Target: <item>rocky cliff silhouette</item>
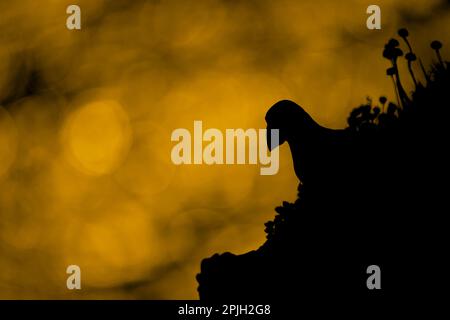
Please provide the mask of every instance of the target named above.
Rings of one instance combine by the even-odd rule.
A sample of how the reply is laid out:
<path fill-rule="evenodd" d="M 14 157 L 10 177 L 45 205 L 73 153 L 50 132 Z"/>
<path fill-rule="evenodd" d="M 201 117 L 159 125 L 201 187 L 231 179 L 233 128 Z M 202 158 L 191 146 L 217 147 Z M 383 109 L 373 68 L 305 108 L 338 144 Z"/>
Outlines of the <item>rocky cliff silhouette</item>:
<path fill-rule="evenodd" d="M 440 56 L 441 43 L 433 40 L 431 47 L 436 51 L 437 61 L 427 73 L 411 49 L 406 28 L 397 32 L 409 49 L 404 62 L 399 61 L 403 54 L 398 40 L 392 39 L 384 47 L 383 56 L 393 64 L 386 72 L 392 78 L 397 98 L 396 104 L 383 97 L 375 104 L 372 100 L 352 111 L 348 119 L 348 127 L 343 130 L 332 130 L 319 126 L 296 102 L 280 101 L 270 108 L 266 116 L 268 128 L 280 129 L 280 144 L 288 143 L 292 154 L 295 172 L 300 181 L 297 200 L 293 203 L 284 202 L 277 208 L 274 220 L 266 223 L 267 241 L 258 249 L 242 255 L 235 255 L 231 253 L 217 254 L 202 261 L 201 272 L 197 275 L 199 298 L 206 301 L 283 301 L 301 298 L 304 304 L 308 301 L 360 301 L 378 298 L 414 297 L 432 293 L 444 285 L 448 265 L 445 256 L 448 251 L 447 232 L 448 227 L 446 189 L 448 173 L 447 138 L 450 102 L 450 64 Z M 369 290 L 366 285 L 367 269 L 371 265 L 378 265 L 381 270 L 381 290 Z M 398 69 L 398 63 L 407 63 L 415 86 L 414 91 L 408 95 L 402 85 Z M 414 74 L 412 66 L 420 67 L 424 75 Z"/>

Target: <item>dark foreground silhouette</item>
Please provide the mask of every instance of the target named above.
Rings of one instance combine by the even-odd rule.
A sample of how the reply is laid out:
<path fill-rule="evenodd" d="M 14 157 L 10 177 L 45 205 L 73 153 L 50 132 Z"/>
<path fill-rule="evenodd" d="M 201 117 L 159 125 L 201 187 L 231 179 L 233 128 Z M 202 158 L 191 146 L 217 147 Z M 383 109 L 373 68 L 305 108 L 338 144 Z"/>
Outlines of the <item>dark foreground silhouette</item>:
<path fill-rule="evenodd" d="M 298 199 L 293 203 L 285 202 L 274 210 L 278 213 L 274 220 L 266 223 L 267 241 L 257 250 L 238 256 L 229 253 L 217 254 L 201 262 L 201 273 L 197 276 L 200 299 L 208 301 L 276 301 L 297 300 L 302 307 L 309 301 L 358 303 L 362 301 L 377 303 L 381 301 L 430 296 L 446 288 L 448 269 L 447 215 L 448 151 L 449 142 L 447 138 L 450 102 L 450 65 L 442 60 L 439 49 L 442 45 L 435 40 L 431 45 L 438 58 L 431 71 L 426 73 L 411 49 L 406 29 L 400 29 L 399 34 L 410 50 L 405 56 L 416 89 L 408 96 L 401 83 L 397 65 L 403 53 L 397 40 L 391 39 L 385 47 L 382 55 L 393 63 L 387 72 L 395 84 L 397 103 L 392 103 L 381 97 L 377 106 L 371 101 L 353 110 L 348 119 L 348 128 L 341 130 L 331 130 L 320 126 L 298 105 L 290 101 L 280 101 L 270 108 L 266 116 L 267 127 L 280 129 L 280 144 L 288 143 L 292 154 L 295 172 L 300 181 Z M 369 290 L 366 283 L 369 276 L 367 269 L 372 264 L 381 268 L 381 290 Z M 420 76 L 414 73 L 413 67 L 425 73 Z"/>

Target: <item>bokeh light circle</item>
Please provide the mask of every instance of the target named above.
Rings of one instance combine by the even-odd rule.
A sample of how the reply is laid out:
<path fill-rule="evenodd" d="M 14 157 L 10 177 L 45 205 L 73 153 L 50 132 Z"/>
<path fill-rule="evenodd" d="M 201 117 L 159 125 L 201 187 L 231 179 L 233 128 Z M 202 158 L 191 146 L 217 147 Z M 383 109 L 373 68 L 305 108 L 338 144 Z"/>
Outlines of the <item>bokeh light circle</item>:
<path fill-rule="evenodd" d="M 127 155 L 129 150 L 132 138 L 131 129 L 128 117 L 121 105 L 117 101 L 111 100 L 104 100 L 89 103 L 81 107 L 69 116 L 63 131 L 63 143 L 66 155 L 70 163 L 76 168 L 82 172 L 89 175 L 104 175 L 113 172 L 122 162 Z"/>

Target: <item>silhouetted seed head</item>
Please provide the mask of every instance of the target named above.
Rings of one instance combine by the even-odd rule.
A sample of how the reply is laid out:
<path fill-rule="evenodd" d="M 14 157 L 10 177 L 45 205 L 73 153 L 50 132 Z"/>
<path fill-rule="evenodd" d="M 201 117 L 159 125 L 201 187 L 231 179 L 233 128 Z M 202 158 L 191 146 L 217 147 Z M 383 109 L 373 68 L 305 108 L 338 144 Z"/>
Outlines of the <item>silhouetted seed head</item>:
<path fill-rule="evenodd" d="M 436 50 L 440 50 L 442 47 L 442 43 L 440 41 L 436 40 L 430 43 L 432 44 L 430 45 L 432 49 Z"/>
<path fill-rule="evenodd" d="M 385 46 L 385 49 L 383 51 L 383 57 L 389 60 L 393 60 L 392 59 L 394 56 L 393 48 L 389 47 L 390 46 Z"/>
<path fill-rule="evenodd" d="M 416 59 L 416 55 L 414 53 L 410 52 L 406 54 L 405 57 L 408 61 L 415 61 Z"/>
<path fill-rule="evenodd" d="M 373 109 L 373 113 L 375 119 L 379 114 L 380 114 L 381 110 L 379 107 L 375 107 Z"/>
<path fill-rule="evenodd" d="M 387 102 L 387 98 L 385 96 L 381 96 L 379 99 L 379 102 L 383 105 Z"/>
<path fill-rule="evenodd" d="M 398 35 L 403 38 L 405 38 L 409 36 L 409 33 L 407 29 L 406 28 L 402 28 L 398 30 Z"/>
<path fill-rule="evenodd" d="M 386 70 L 386 74 L 389 76 L 393 76 L 395 73 L 395 67 L 391 67 Z"/>
<path fill-rule="evenodd" d="M 403 51 L 401 49 L 397 48 L 395 48 L 394 51 L 395 57 L 398 57 L 403 56 Z"/>
<path fill-rule="evenodd" d="M 399 43 L 396 39 L 390 39 L 386 45 L 384 46 L 383 57 L 387 59 L 391 60 L 396 58 L 396 54 L 395 50 Z"/>
<path fill-rule="evenodd" d="M 391 103 L 390 102 L 387 109 L 387 113 L 391 115 L 392 115 L 396 112 L 397 108 L 397 106 L 395 104 Z"/>
<path fill-rule="evenodd" d="M 390 60 L 396 60 L 398 57 L 403 55 L 403 53 L 401 49 L 396 47 L 400 44 L 399 43 L 396 39 L 391 39 L 385 46 L 383 52 L 383 57 Z"/>
<path fill-rule="evenodd" d="M 398 40 L 397 40 L 393 38 L 391 39 L 390 39 L 387 45 L 388 47 L 395 48 L 399 46 L 399 44 Z"/>

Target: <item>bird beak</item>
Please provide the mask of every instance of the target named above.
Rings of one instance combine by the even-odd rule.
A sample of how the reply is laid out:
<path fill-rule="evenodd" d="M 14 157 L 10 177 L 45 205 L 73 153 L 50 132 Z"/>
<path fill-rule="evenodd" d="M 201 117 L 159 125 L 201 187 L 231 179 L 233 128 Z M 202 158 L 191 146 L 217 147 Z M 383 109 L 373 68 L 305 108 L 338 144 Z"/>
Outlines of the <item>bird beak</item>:
<path fill-rule="evenodd" d="M 269 150 L 270 151 L 271 151 L 277 147 L 281 144 L 278 138 L 278 141 L 272 141 L 272 128 L 268 126 L 266 129 L 266 134 L 267 146 Z"/>

